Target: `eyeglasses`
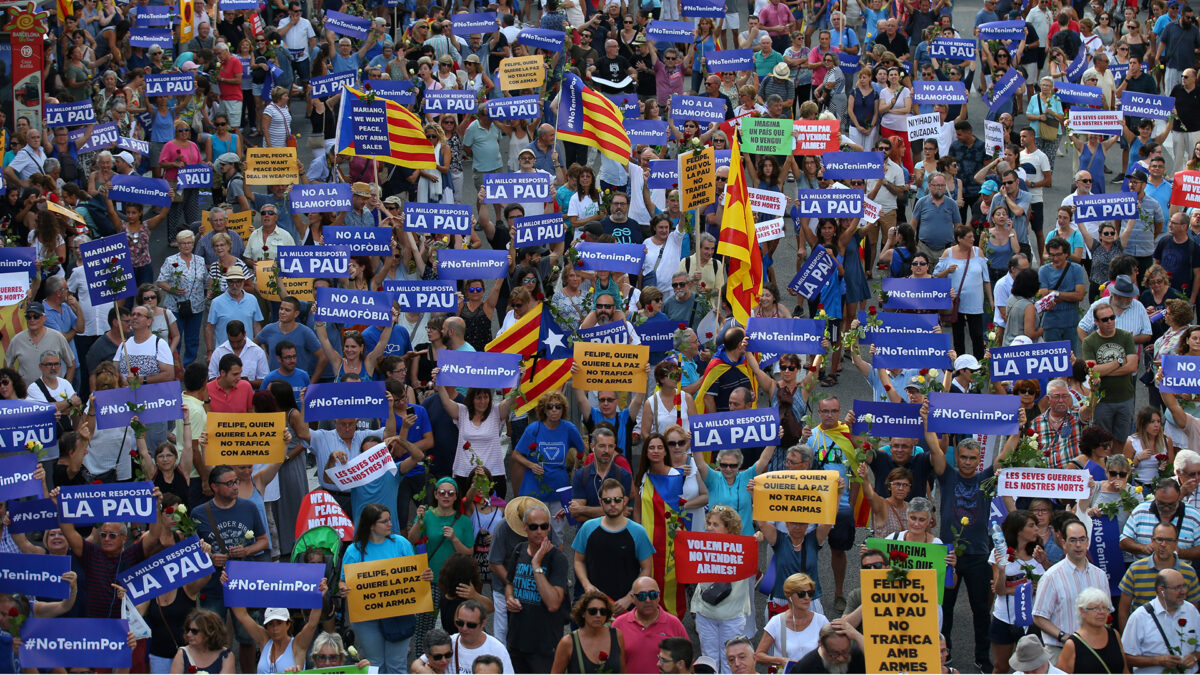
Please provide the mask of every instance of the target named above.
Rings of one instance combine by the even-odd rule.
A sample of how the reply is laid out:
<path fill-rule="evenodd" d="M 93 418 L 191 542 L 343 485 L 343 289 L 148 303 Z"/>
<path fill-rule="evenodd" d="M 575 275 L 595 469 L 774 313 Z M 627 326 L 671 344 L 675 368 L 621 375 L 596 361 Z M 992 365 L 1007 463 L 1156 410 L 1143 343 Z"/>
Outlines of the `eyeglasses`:
<path fill-rule="evenodd" d="M 546 407 L 547 410 L 561 410 L 565 407 L 561 404 L 556 403 L 554 404 L 548 404 Z"/>
<path fill-rule="evenodd" d="M 672 282 L 672 288 L 684 288 L 688 286 L 688 282 Z"/>
<path fill-rule="evenodd" d="M 1097 323 L 1101 323 L 1114 322 L 1115 320 L 1115 315 L 1104 317 L 1098 317 L 1095 319 Z"/>
<path fill-rule="evenodd" d="M 598 310 L 610 310 L 616 306 L 612 304 L 596 304 L 595 307 Z"/>
<path fill-rule="evenodd" d="M 688 441 L 684 440 L 678 440 L 676 441 L 669 441 L 667 444 L 668 447 L 673 448 L 679 448 L 687 446 Z"/>
<path fill-rule="evenodd" d="M 600 501 L 604 504 L 610 505 L 615 504 L 622 502 L 624 498 L 606 497 L 608 498 L 601 498 Z"/>
<path fill-rule="evenodd" d="M 43 318 L 44 315 L 33 312 L 26 312 L 25 315 L 26 320 Z"/>
<path fill-rule="evenodd" d="M 548 530 L 550 527 L 549 521 L 544 523 L 527 523 L 526 526 L 530 531 L 543 530 Z"/>
<path fill-rule="evenodd" d="M 1177 538 L 1163 537 L 1153 537 L 1152 540 L 1153 542 L 1163 544 L 1170 544 L 1177 543 L 1178 539 Z"/>
<path fill-rule="evenodd" d="M 227 481 L 219 482 L 215 482 L 212 484 L 223 486 L 229 488 L 237 486 L 239 481 L 235 478 Z"/>
<path fill-rule="evenodd" d="M 617 401 L 617 397 L 598 397 L 598 402 L 603 403 L 609 403 Z"/>
<path fill-rule="evenodd" d="M 588 607 L 586 611 L 588 615 L 595 616 L 599 615 L 606 616 L 611 616 L 611 611 L 606 607 Z"/>
<path fill-rule="evenodd" d="M 1071 544 L 1086 544 L 1089 540 L 1085 537 L 1077 537 L 1075 538 L 1068 538 L 1067 542 Z"/>
<path fill-rule="evenodd" d="M 43 367 L 50 367 L 52 368 L 60 366 L 60 362 L 50 362 L 48 363 L 41 363 L 40 365 Z"/>
<path fill-rule="evenodd" d="M 660 597 L 660 592 L 656 590 L 654 591 L 647 591 L 634 593 L 635 599 L 639 601 L 656 600 Z"/>
<path fill-rule="evenodd" d="M 1108 230 L 1100 232 L 1101 236 L 1115 236 L 1115 232 L 1111 230 Z"/>
<path fill-rule="evenodd" d="M 737 463 L 720 463 L 719 466 L 722 469 L 731 469 L 736 470 L 741 466 Z"/>
<path fill-rule="evenodd" d="M 460 628 L 476 629 L 480 625 L 479 622 L 469 622 L 459 619 L 455 619 L 455 623 L 456 627 Z"/>
<path fill-rule="evenodd" d="M 1005 181 L 1004 180 L 1003 185 L 1015 185 L 1016 183 L 1016 181 Z"/>
<path fill-rule="evenodd" d="M 439 496 L 456 496 L 456 491 L 452 490 L 440 489 L 435 492 Z"/>
<path fill-rule="evenodd" d="M 451 659 L 452 652 L 437 653 L 433 653 L 429 652 L 428 655 L 429 660 L 434 661 L 441 661 L 445 660 L 447 661 Z"/>
<path fill-rule="evenodd" d="M 1088 178 L 1085 179 L 1083 178 L 1079 179 L 1075 179 L 1077 180 L 1077 182 L 1083 183 L 1087 183 L 1089 184 L 1093 182 L 1092 179 Z"/>
<path fill-rule="evenodd" d="M 865 563 L 860 566 L 864 569 L 884 569 L 887 565 L 882 562 L 876 562 L 874 563 Z"/>
<path fill-rule="evenodd" d="M 124 535 L 120 533 L 111 532 L 107 532 L 101 531 L 98 536 L 102 539 L 115 539 L 119 538 Z"/>
<path fill-rule="evenodd" d="M 812 598 L 815 594 L 815 590 L 811 589 L 801 589 L 803 590 L 798 590 L 793 593 L 797 598 Z"/>

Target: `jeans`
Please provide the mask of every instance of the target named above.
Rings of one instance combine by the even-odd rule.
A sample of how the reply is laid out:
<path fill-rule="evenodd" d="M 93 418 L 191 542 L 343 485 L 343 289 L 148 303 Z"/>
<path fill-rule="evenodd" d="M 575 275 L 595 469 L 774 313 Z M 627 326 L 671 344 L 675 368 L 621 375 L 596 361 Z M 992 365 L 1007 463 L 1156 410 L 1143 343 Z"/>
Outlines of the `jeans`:
<path fill-rule="evenodd" d="M 974 661 L 983 664 L 990 663 L 991 644 L 988 638 L 988 632 L 991 616 L 990 595 L 992 580 L 992 571 L 987 555 L 973 554 L 966 554 L 958 557 L 958 563 L 955 569 L 958 576 L 958 583 L 944 591 L 942 632 L 947 638 L 947 645 L 950 647 L 955 607 L 959 590 L 965 584 L 971 608 L 974 633 Z"/>
<path fill-rule="evenodd" d="M 493 636 L 497 639 L 506 644 L 506 640 L 508 625 L 507 609 L 505 596 L 503 591 L 492 590 L 492 597 L 495 609 L 493 613 Z"/>
<path fill-rule="evenodd" d="M 1066 340 L 1070 340 L 1072 353 L 1077 354 L 1081 354 L 1081 343 L 1075 325 L 1061 327 L 1044 327 L 1043 340 L 1047 342 Z"/>
<path fill-rule="evenodd" d="M 356 642 L 361 657 L 369 661 L 372 666 L 378 667 L 380 673 L 407 673 L 407 659 L 411 637 L 397 642 L 389 642 L 384 639 L 380 627 L 380 620 L 352 622 Z"/>
<path fill-rule="evenodd" d="M 187 318 L 177 317 L 177 323 L 180 331 L 183 347 L 182 364 L 185 367 L 197 360 L 201 331 L 205 315 L 197 313 Z"/>
<path fill-rule="evenodd" d="M 1094 414 L 1094 423 L 1109 431 L 1116 438 L 1126 438 L 1134 431 L 1134 422 L 1135 398 L 1131 398 L 1125 401 L 1113 402 L 1101 400 L 1096 404 Z"/>
<path fill-rule="evenodd" d="M 718 665 L 717 673 L 728 673 L 729 669 L 725 656 L 724 644 L 730 639 L 739 635 L 755 632 L 745 630 L 746 616 L 739 616 L 731 619 L 721 620 L 710 619 L 698 613 L 695 616 L 695 624 L 701 647 L 702 655 L 713 658 Z"/>

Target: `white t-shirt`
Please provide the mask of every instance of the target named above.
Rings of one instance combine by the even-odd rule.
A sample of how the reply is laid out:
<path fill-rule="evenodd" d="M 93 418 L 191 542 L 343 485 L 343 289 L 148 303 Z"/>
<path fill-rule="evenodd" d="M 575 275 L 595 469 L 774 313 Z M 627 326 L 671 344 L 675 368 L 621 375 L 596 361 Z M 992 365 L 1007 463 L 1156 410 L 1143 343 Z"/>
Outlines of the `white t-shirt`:
<path fill-rule="evenodd" d="M 1021 565 L 1031 565 L 1034 574 L 1039 576 L 1045 573 L 1043 566 L 1037 561 L 1033 559 L 1026 561 L 1016 560 L 1009 563 L 1004 556 L 1005 562 L 1004 573 L 1007 578 L 1015 580 L 1027 578 L 1026 572 Z M 1014 620 L 1013 612 L 1014 595 L 995 595 L 992 614 L 995 618 L 1005 623 L 1012 624 Z M 989 560 L 994 568 L 996 564 L 993 550 L 993 557 Z"/>
<path fill-rule="evenodd" d="M 896 210 L 897 206 L 896 196 L 885 187 L 881 187 L 872 200 L 880 205 L 881 214 Z M 904 169 L 890 159 L 885 162 L 885 176 L 883 180 L 895 186 L 904 186 Z M 866 181 L 867 193 L 873 190 L 879 179 Z"/>
<path fill-rule="evenodd" d="M 173 364 L 173 359 L 168 342 L 152 334 L 146 341 L 139 343 L 131 335 L 118 349 L 112 360 L 117 362 L 121 373 L 126 378 L 130 377 L 129 366 L 138 367 L 138 376 L 145 377 L 161 373 L 159 363 Z M 125 357 L 127 351 L 129 356 L 127 364 Z"/>
<path fill-rule="evenodd" d="M 291 52 L 293 62 L 307 61 L 308 55 L 307 50 L 309 38 L 317 37 L 311 23 L 308 19 L 301 17 L 298 21 L 283 37 L 283 45 Z M 290 16 L 285 16 L 278 24 L 277 29 L 280 33 L 290 21 Z"/>
<path fill-rule="evenodd" d="M 590 197 L 586 195 L 582 196 L 578 192 L 573 194 L 569 203 L 567 215 L 578 217 L 588 217 L 596 215 L 599 210 L 599 204 Z"/>
<path fill-rule="evenodd" d="M 830 622 L 821 612 L 815 612 L 809 624 L 803 631 L 797 632 L 785 627 L 785 618 L 791 614 L 790 610 L 770 618 L 764 630 L 773 637 L 772 655 L 785 657 L 792 661 L 799 660 L 818 646 L 818 635 L 821 628 Z"/>
<path fill-rule="evenodd" d="M 247 339 L 241 351 L 237 356 L 242 360 L 242 378 L 249 380 L 260 380 L 266 377 L 270 372 L 265 351 L 253 341 Z M 221 358 L 227 354 L 235 353 L 227 340 L 216 347 L 209 362 L 208 377 L 213 380 L 220 374 L 219 365 Z"/>
<path fill-rule="evenodd" d="M 1002 328 L 1006 326 L 1006 320 L 1001 316 L 1000 307 L 1006 307 L 1007 300 L 1011 297 L 1011 291 L 1014 280 L 1011 274 L 1006 273 L 995 284 L 993 290 L 994 301 L 995 307 L 994 312 L 993 323 Z"/>
<path fill-rule="evenodd" d="M 68 400 L 77 393 L 76 392 L 70 382 L 62 377 L 58 377 L 55 388 L 45 385 L 51 396 L 49 400 L 44 395 L 41 388 L 38 384 L 39 380 L 29 383 L 27 390 L 27 400 L 34 401 L 53 403 L 64 400 Z"/>
<path fill-rule="evenodd" d="M 452 658 L 446 672 L 467 675 L 472 673 L 472 664 L 477 657 L 488 654 L 498 657 L 503 663 L 502 673 L 513 673 L 514 669 L 507 649 L 499 640 L 490 635 L 485 635 L 485 642 L 478 648 L 470 649 L 459 644 L 460 634 L 451 635 L 452 645 Z"/>
<path fill-rule="evenodd" d="M 1044 179 L 1045 173 L 1051 171 L 1052 168 L 1046 155 L 1039 148 L 1030 153 L 1022 150 L 1019 154 L 1019 160 L 1022 165 L 1029 164 L 1035 168 L 1033 175 L 1026 171 L 1026 177 L 1027 183 L 1040 182 Z M 1044 188 L 1030 185 L 1031 203 L 1042 203 L 1044 199 Z"/>

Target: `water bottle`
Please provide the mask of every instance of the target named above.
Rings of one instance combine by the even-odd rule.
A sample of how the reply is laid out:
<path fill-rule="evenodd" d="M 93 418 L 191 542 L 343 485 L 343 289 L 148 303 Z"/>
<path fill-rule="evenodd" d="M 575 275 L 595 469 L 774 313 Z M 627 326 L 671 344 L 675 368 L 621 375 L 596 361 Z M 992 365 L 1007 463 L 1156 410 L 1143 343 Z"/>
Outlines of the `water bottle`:
<path fill-rule="evenodd" d="M 1008 550 L 1006 540 L 1002 532 L 1000 524 L 996 521 L 992 521 L 991 526 L 991 535 L 995 549 L 998 549 L 1003 552 Z"/>

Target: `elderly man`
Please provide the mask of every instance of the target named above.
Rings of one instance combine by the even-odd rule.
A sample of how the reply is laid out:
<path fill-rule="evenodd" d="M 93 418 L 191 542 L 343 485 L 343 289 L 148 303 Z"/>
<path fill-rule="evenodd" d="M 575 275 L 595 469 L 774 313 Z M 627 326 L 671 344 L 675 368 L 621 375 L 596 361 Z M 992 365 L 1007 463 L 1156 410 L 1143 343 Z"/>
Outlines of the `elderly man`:
<path fill-rule="evenodd" d="M 618 42 L 611 38 L 604 41 L 605 54 L 592 65 L 588 67 L 588 75 L 599 92 L 607 94 L 618 94 L 630 91 L 633 84 L 637 79 L 637 71 L 624 56 L 620 55 Z"/>
<path fill-rule="evenodd" d="M 253 340 L 262 326 L 263 316 L 257 300 L 251 295 L 245 292 L 245 277 L 241 270 L 234 268 L 226 273 L 227 288 L 225 292 L 213 299 L 209 309 L 205 330 L 206 357 L 211 358 L 216 346 L 216 335 L 226 335 L 226 325 L 231 320 L 240 319 L 247 330 L 249 337 Z"/>
<path fill-rule="evenodd" d="M 1180 572 L 1187 586 L 1187 599 L 1194 604 L 1200 601 L 1200 582 L 1194 569 L 1177 555 L 1178 537 L 1178 530 L 1173 523 L 1160 523 L 1154 526 L 1152 540 L 1152 554 L 1136 561 L 1129 566 L 1120 582 L 1121 595 L 1117 615 L 1119 628 L 1125 626 L 1131 613 L 1155 598 L 1154 579 L 1163 570 L 1173 569 Z"/>
<path fill-rule="evenodd" d="M 279 208 L 274 204 L 267 204 L 259 211 L 261 225 L 253 230 L 248 237 L 245 253 L 245 260 L 250 267 L 254 267 L 256 261 L 278 259 L 278 246 L 292 246 L 296 244 L 294 238 L 279 225 Z"/>
<path fill-rule="evenodd" d="M 954 242 L 953 229 L 962 222 L 959 208 L 953 200 L 947 198 L 947 179 L 943 174 L 937 173 L 930 178 L 929 193 L 917 201 L 913 208 L 911 224 L 917 233 L 920 249 L 936 258 L 939 257 L 942 251 Z M 895 211 L 891 222 L 895 222 Z"/>
<path fill-rule="evenodd" d="M 1183 501 L 1185 504 L 1195 507 L 1200 506 L 1200 490 L 1196 490 L 1200 483 L 1200 453 L 1189 449 L 1183 449 L 1177 446 L 1173 466 L 1176 479 L 1179 483 Z M 1179 427 L 1187 429 L 1187 422 Z M 1175 414 L 1169 405 L 1168 410 Z"/>
<path fill-rule="evenodd" d="M 1122 550 L 1138 556 L 1153 555 L 1152 539 L 1155 526 L 1162 523 L 1171 523 L 1178 527 L 1179 555 L 1188 560 L 1200 560 L 1200 549 L 1197 540 L 1200 535 L 1200 510 L 1183 503 L 1178 481 L 1173 478 L 1165 478 L 1157 484 L 1153 500 L 1139 505 L 1131 512 L 1122 530 L 1120 544 Z M 1153 456 L 1140 452 L 1134 459 L 1135 463 Z"/>
<path fill-rule="evenodd" d="M 725 659 L 731 674 L 738 675 L 751 675 L 756 673 L 755 667 L 756 663 L 753 646 L 749 638 L 739 635 L 725 642 Z"/>
<path fill-rule="evenodd" d="M 1083 424 L 1078 413 L 1072 410 L 1072 399 L 1069 385 L 1064 379 L 1054 379 L 1047 384 L 1047 396 L 1049 403 L 1047 410 L 1033 420 L 1032 428 L 1042 450 L 1049 453 L 1048 460 L 1049 466 L 1055 469 L 1066 468 L 1067 463 L 1079 455 L 1079 442 Z"/>
<path fill-rule="evenodd" d="M 1026 635 L 1018 641 L 1008 662 L 1009 667 L 1016 673 L 1022 673 L 1028 675 L 1039 674 L 1062 673 L 1065 672 L 1051 665 L 1050 658 L 1039 639 L 1034 635 Z"/>
<path fill-rule="evenodd" d="M 169 530 L 165 531 L 162 524 L 166 515 L 160 515 L 159 520 L 151 524 L 147 533 L 128 543 L 129 531 L 128 525 L 117 522 L 103 523 L 95 526 L 99 536 L 95 537 L 96 543 L 81 536 L 73 524 L 63 523 L 59 526 L 70 550 L 88 575 L 89 583 L 94 584 L 90 592 L 84 595 L 82 616 L 90 618 L 118 618 L 122 616 L 122 604 L 117 598 L 115 590 L 115 578 L 118 571 L 128 569 L 135 566 L 164 548 L 163 538 L 171 545 L 175 544 Z M 154 488 L 154 497 L 161 498 L 160 489 Z"/>
<path fill-rule="evenodd" d="M 1154 582 L 1155 598 L 1131 614 L 1122 636 L 1122 645 L 1128 665 L 1137 673 L 1180 672 L 1195 673 L 1200 651 L 1194 642 L 1196 626 L 1200 624 L 1200 614 L 1194 605 L 1186 601 L 1189 589 L 1182 574 L 1173 568 L 1159 571 Z"/>
<path fill-rule="evenodd" d="M 1084 360 L 1096 364 L 1089 368 L 1091 374 L 1100 377 L 1100 388 L 1103 398 L 1095 405 L 1094 418 L 1095 423 L 1105 428 L 1116 438 L 1127 438 L 1133 431 L 1133 416 L 1135 401 L 1135 378 L 1139 363 L 1139 354 L 1131 333 L 1116 327 L 1116 310 L 1110 305 L 1099 305 L 1091 312 L 1098 329 L 1082 341 L 1082 355 Z"/>
<path fill-rule="evenodd" d="M 799 660 L 789 665 L 787 673 L 852 673 L 866 672 L 864 653 L 864 638 L 850 623 L 840 618 L 822 626 L 818 634 L 818 647 Z"/>
<path fill-rule="evenodd" d="M 534 153 L 534 167 L 547 173 L 555 176 L 561 180 L 563 179 L 562 168 L 555 145 L 555 128 L 549 124 L 542 124 L 538 127 L 536 139 L 525 147 Z"/>
<path fill-rule="evenodd" d="M 716 238 L 711 234 L 706 232 L 699 235 L 697 252 L 681 260 L 677 271 L 685 272 L 693 290 L 698 291 L 719 289 L 724 287 L 725 281 L 725 268 L 723 262 L 715 258 Z"/>
<path fill-rule="evenodd" d="M 1016 277 L 1020 272 L 1030 268 L 1030 257 L 1018 252 L 1011 257 L 1007 266 L 1007 273 L 994 284 L 993 297 L 995 307 L 993 321 L 997 328 L 997 340 L 1003 342 L 1003 332 L 1007 325 L 1007 302 L 1011 295 L 1011 290 Z"/>
<path fill-rule="evenodd" d="M 217 207 L 210 210 L 209 218 L 210 231 L 201 236 L 196 245 L 195 252 L 203 258 L 206 267 L 211 266 L 219 257 L 213 248 L 212 241 L 213 236 L 218 233 L 225 233 L 231 238 L 231 247 L 230 254 L 236 258 L 243 258 L 245 250 L 245 244 L 239 234 L 234 230 L 228 228 L 228 211 L 223 208 Z"/>
<path fill-rule="evenodd" d="M 756 73 L 760 80 L 770 76 L 776 64 L 784 62 L 784 58 L 781 52 L 774 50 L 773 46 L 772 39 L 769 35 L 762 35 L 758 40 L 757 44 L 758 50 L 754 53 L 753 58 Z"/>
<path fill-rule="evenodd" d="M 45 166 L 47 159 L 46 153 L 42 146 L 42 136 L 41 131 L 35 128 L 30 128 L 26 133 L 26 144 L 17 152 L 4 169 L 4 174 L 12 183 L 16 183 L 23 187 L 30 187 L 29 178 L 36 173 L 45 173 Z"/>
<path fill-rule="evenodd" d="M 216 78 L 218 84 L 219 92 L 230 126 L 230 132 L 237 133 L 242 117 L 243 101 L 242 84 L 243 64 L 239 57 L 231 53 L 226 43 L 218 41 L 215 51 L 219 67 Z"/>
<path fill-rule="evenodd" d="M 1080 320 L 1077 330 L 1080 341 L 1084 340 L 1097 328 L 1093 316 L 1094 310 L 1103 305 L 1112 307 L 1117 315 L 1116 328 L 1129 332 L 1133 337 L 1135 344 L 1146 344 L 1152 340 L 1152 327 L 1145 307 L 1136 297 L 1138 293 L 1137 287 L 1128 275 L 1120 275 L 1108 285 L 1109 296 L 1097 299 Z"/>
<path fill-rule="evenodd" d="M 626 653 L 626 665 L 628 672 L 641 673 L 658 672 L 659 642 L 666 637 L 688 638 L 688 634 L 679 619 L 662 609 L 659 603 L 660 592 L 658 584 L 652 577 L 644 576 L 634 582 L 631 590 L 634 600 L 634 609 L 619 616 L 613 622 L 613 627 L 620 631 L 624 637 Z"/>
<path fill-rule="evenodd" d="M 516 547 L 506 555 L 505 563 L 507 575 L 504 590 L 509 618 L 507 646 L 515 672 L 548 672 L 553 661 L 554 649 L 561 637 L 565 614 L 559 612 L 567 596 L 566 588 L 570 564 L 564 552 L 550 542 L 549 535 L 551 514 L 544 505 L 537 505 L 525 510 L 523 523 L 528 533 L 526 543 Z"/>

